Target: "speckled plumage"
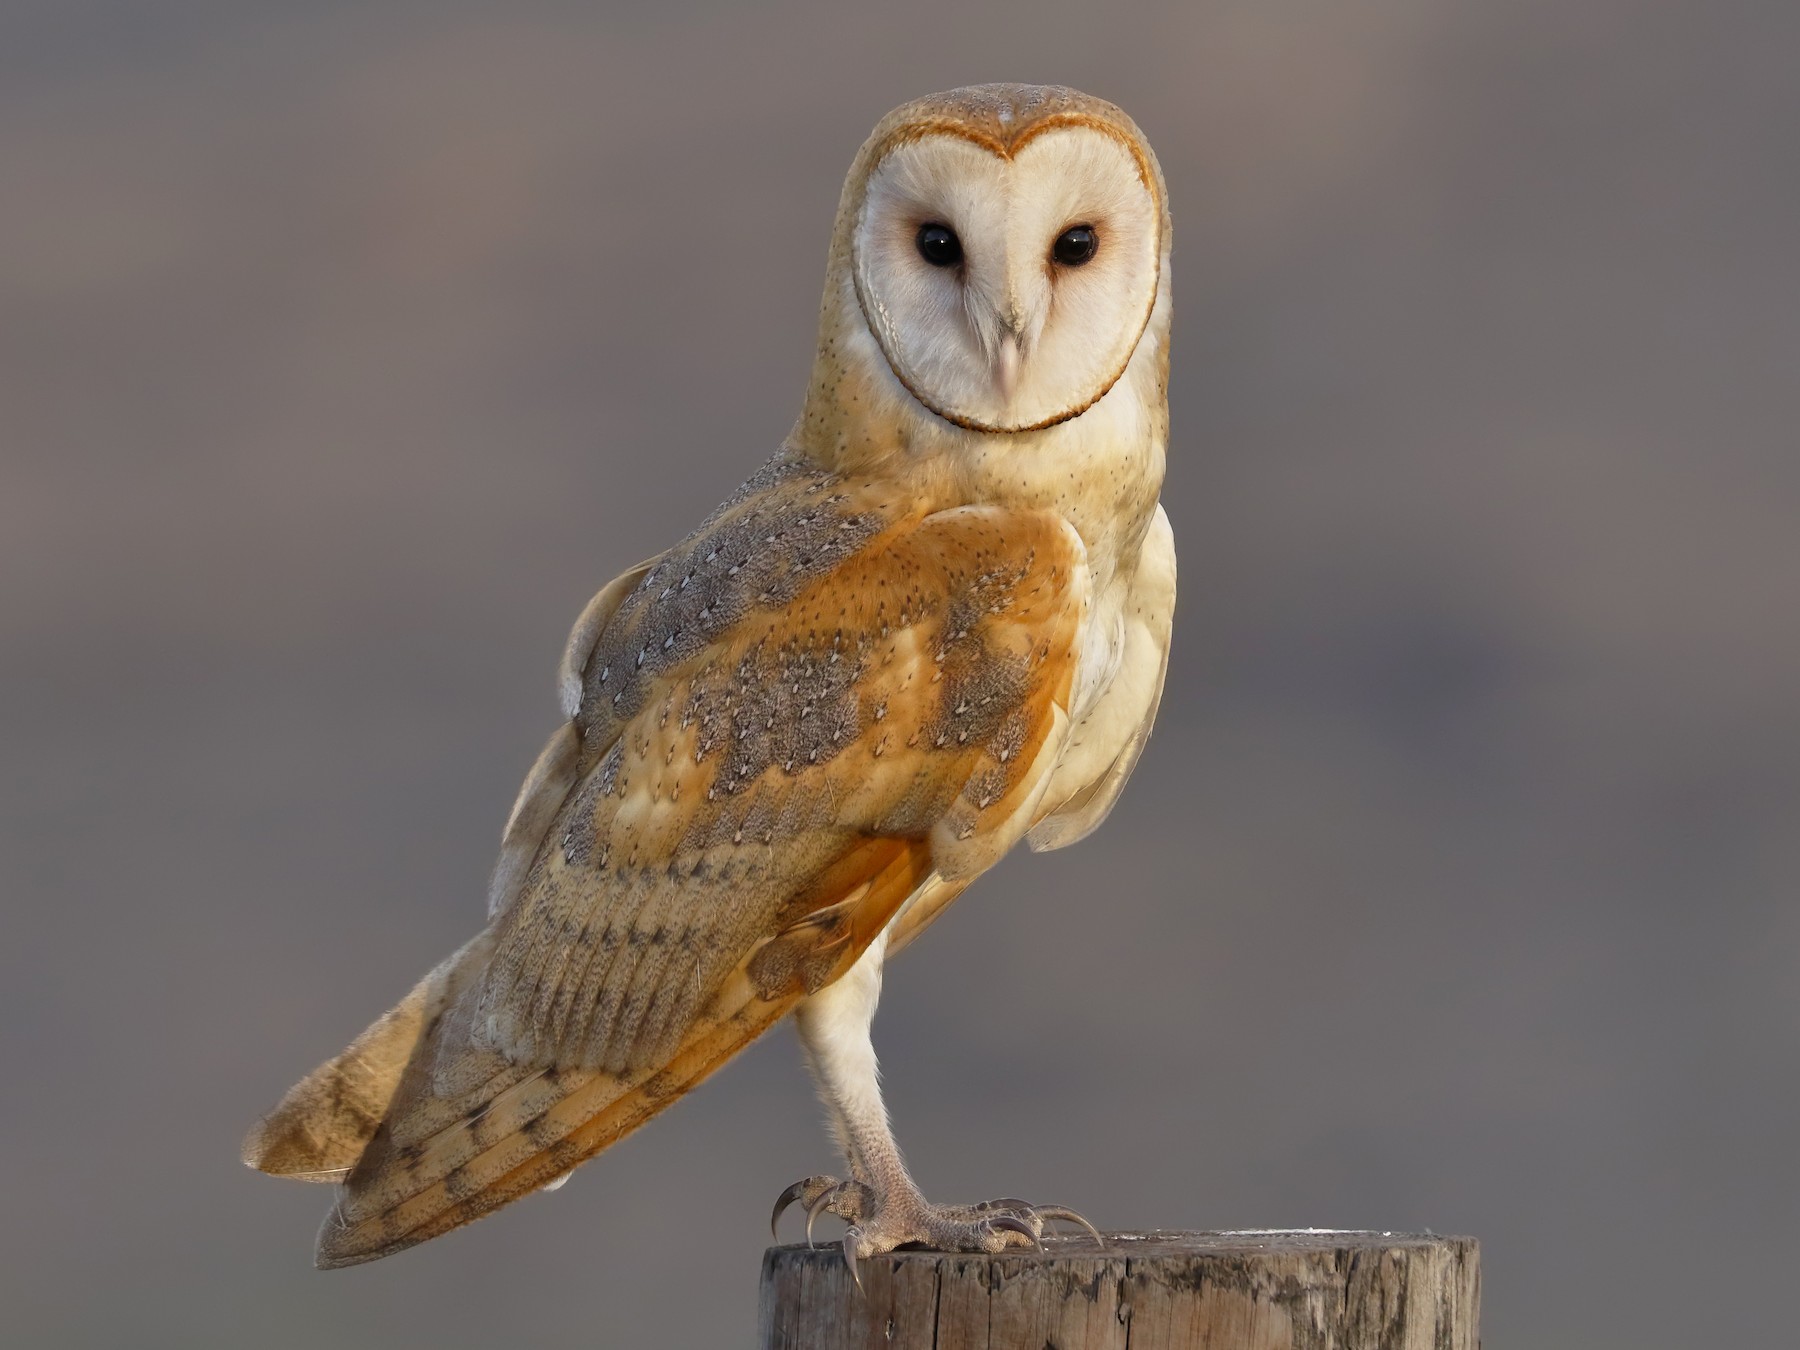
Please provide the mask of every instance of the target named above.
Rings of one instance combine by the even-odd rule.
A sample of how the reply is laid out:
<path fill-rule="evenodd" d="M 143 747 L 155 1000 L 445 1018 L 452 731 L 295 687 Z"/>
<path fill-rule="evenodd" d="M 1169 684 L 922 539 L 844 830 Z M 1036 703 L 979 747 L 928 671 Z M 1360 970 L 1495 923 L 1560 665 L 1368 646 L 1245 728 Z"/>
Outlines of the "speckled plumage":
<path fill-rule="evenodd" d="M 1168 226 L 1160 175 L 1136 128 L 1111 106 L 1066 90 L 989 85 L 909 104 L 882 121 L 852 168 L 834 234 L 812 383 L 799 423 L 781 450 L 685 541 L 606 586 L 574 626 L 558 680 L 565 722 L 535 764 L 504 831 L 486 931 L 424 979 L 398 1008 L 292 1091 L 245 1143 L 246 1162 L 277 1174 L 346 1182 L 320 1240 L 320 1264 L 345 1265 L 398 1251 L 547 1185 L 660 1110 L 795 1006 L 859 1185 L 910 1187 L 860 1076 L 835 1096 L 841 1041 L 860 1065 L 880 965 L 1023 836 L 1040 848 L 1073 842 L 1105 817 L 1143 745 L 1161 688 L 1174 593 L 1173 546 L 1157 501 L 1167 429 Z M 935 146 L 972 145 L 1002 165 L 1049 135 L 1054 149 L 1093 159 L 1109 199 L 1140 192 L 1111 236 L 1153 248 L 1155 267 L 1113 302 L 1097 272 L 1075 317 L 1098 327 L 1093 368 L 1070 380 L 1068 409 L 1012 431 L 981 426 L 933 407 L 967 397 L 1005 409 L 1056 391 L 1013 381 L 1018 359 L 1085 346 L 1055 329 L 1057 298 L 1019 300 L 1009 271 L 989 287 L 1012 308 L 993 321 L 1013 346 L 997 393 L 938 352 L 914 385 L 905 363 L 936 340 L 929 330 L 878 338 L 865 272 L 872 177 L 879 182 L 898 147 L 920 146 L 918 181 L 933 182 Z M 1062 189 L 1052 159 L 982 189 L 1003 196 Z M 885 1240 L 873 1200 L 838 1203 L 873 1249 Z M 1128 148 L 1137 186 L 1120 187 L 1117 154 L 1083 138 Z M 1009 1240 L 975 1224 L 977 1243 Z"/>

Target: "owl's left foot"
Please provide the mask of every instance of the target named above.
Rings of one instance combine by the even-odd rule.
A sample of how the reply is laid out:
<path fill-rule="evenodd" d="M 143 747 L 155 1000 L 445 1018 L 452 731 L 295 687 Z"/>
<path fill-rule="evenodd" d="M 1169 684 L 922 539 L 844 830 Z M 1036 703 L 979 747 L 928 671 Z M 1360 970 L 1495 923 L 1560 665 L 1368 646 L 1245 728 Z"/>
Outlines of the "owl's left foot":
<path fill-rule="evenodd" d="M 831 1213 L 851 1224 L 842 1241 L 845 1257 L 857 1279 L 856 1261 L 909 1243 L 943 1251 L 999 1252 L 1010 1247 L 1041 1248 L 1040 1238 L 1047 1222 L 1062 1221 L 1081 1226 L 1103 1247 L 1105 1242 L 1096 1228 L 1080 1214 L 1060 1206 L 1034 1205 L 1019 1199 L 1003 1198 L 972 1205 L 933 1205 L 908 1187 L 886 1198 L 861 1181 L 815 1175 L 789 1187 L 778 1197 L 771 1220 L 772 1234 L 783 1210 L 797 1201 L 806 1208 L 808 1245 L 814 1221 L 820 1213 Z"/>
<path fill-rule="evenodd" d="M 874 1189 L 857 1180 L 843 1180 L 827 1175 L 816 1175 L 791 1184 L 777 1197 L 771 1216 L 771 1238 L 778 1238 L 778 1221 L 789 1206 L 799 1202 L 807 1216 L 806 1235 L 808 1245 L 812 1246 L 812 1229 L 819 1214 L 829 1212 L 853 1224 L 877 1207 Z"/>

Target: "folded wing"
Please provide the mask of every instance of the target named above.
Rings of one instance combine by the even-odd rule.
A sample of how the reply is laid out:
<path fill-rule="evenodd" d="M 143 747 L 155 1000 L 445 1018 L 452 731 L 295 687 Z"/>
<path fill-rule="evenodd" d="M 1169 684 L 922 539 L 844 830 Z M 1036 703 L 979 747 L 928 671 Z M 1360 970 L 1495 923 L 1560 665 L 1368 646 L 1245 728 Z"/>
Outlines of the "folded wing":
<path fill-rule="evenodd" d="M 914 893 L 949 895 L 1015 843 L 1029 825 L 1061 742 L 1088 585 L 1081 541 L 1058 516 L 974 507 L 924 514 L 883 500 L 877 490 L 778 460 L 684 544 L 647 567 L 579 659 L 575 718 L 541 759 L 508 828 L 511 872 L 495 893 L 503 908 L 451 974 L 437 972 L 414 995 L 417 1043 L 320 1239 L 320 1264 L 343 1265 L 387 1254 L 459 1225 L 554 1180 L 676 1099 L 811 992 L 841 975 Z"/>

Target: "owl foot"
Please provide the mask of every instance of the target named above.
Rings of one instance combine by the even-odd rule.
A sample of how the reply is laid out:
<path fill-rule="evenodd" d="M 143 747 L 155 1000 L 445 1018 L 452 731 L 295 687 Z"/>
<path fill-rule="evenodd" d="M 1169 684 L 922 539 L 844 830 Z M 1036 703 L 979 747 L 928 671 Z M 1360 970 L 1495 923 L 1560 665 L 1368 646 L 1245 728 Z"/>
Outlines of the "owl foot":
<path fill-rule="evenodd" d="M 867 1183 L 817 1175 L 791 1185 L 777 1199 L 771 1222 L 772 1234 L 782 1212 L 792 1203 L 802 1203 L 808 1215 L 807 1236 L 810 1247 L 813 1222 L 820 1213 L 832 1213 L 850 1223 L 842 1242 L 847 1263 L 861 1288 L 856 1261 L 910 1244 L 943 1251 L 998 1252 L 1011 1248 L 1041 1248 L 1040 1238 L 1047 1222 L 1060 1221 L 1082 1226 L 1102 1248 L 1106 1244 L 1097 1229 L 1078 1213 L 1060 1206 L 1040 1206 L 1010 1197 L 969 1205 L 932 1205 L 909 1186 L 883 1198 Z"/>
<path fill-rule="evenodd" d="M 823 1212 L 831 1212 L 853 1224 L 866 1212 L 873 1212 L 876 1203 L 873 1188 L 855 1180 L 842 1180 L 828 1175 L 816 1175 L 791 1184 L 777 1197 L 771 1217 L 771 1237 L 777 1239 L 779 1218 L 789 1206 L 797 1202 L 801 1204 L 807 1216 L 806 1233 L 808 1245 L 812 1246 L 812 1229 L 818 1215 Z"/>

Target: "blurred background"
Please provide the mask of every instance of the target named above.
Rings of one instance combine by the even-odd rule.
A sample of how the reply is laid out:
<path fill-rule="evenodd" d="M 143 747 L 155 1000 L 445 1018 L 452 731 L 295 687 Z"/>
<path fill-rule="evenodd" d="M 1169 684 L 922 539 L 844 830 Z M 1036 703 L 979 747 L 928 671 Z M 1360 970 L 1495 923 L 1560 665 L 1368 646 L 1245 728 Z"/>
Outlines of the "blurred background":
<path fill-rule="evenodd" d="M 1178 316 L 1167 502 L 1183 562 L 1178 639 L 1157 737 L 1108 827 L 1072 852 L 1011 858 L 891 971 L 877 1031 L 900 1136 L 927 1192 L 944 1200 L 1016 1193 L 1080 1207 L 1103 1225 L 1424 1227 L 1481 1238 L 1488 1344 L 1546 1350 L 1782 1343 L 1800 1240 L 1800 511 L 1799 12 L 1793 5 L 1609 0 L 952 4 L 663 4 L 12 0 L 0 9 L 0 991 L 1 1300 L 10 1344 L 63 1347 L 699 1346 L 748 1343 L 768 1205 L 783 1184 L 834 1162 L 786 1027 L 564 1189 L 398 1258 L 337 1274 L 309 1268 L 328 1192 L 254 1176 L 235 1160 L 244 1127 L 477 927 L 501 821 L 555 714 L 550 677 L 569 623 L 601 582 L 684 533 L 773 450 L 799 408 L 840 177 L 877 117 L 917 93 L 988 79 L 1067 82 L 1122 103 L 1157 146 L 1174 198 Z"/>

